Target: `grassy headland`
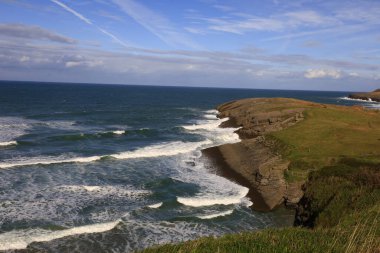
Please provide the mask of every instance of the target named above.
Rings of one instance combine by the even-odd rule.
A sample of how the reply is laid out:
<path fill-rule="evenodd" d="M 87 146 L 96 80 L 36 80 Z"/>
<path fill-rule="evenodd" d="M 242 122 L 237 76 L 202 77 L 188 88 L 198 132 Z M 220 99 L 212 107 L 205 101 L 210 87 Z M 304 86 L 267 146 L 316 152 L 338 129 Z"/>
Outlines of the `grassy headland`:
<path fill-rule="evenodd" d="M 271 150 L 271 154 L 279 154 L 287 166 L 282 172 L 287 185 L 302 185 L 303 195 L 296 206 L 296 220 L 295 225 L 300 226 L 280 229 L 267 229 L 260 231 L 229 235 L 218 238 L 209 237 L 174 245 L 166 245 L 146 250 L 142 252 L 290 252 L 380 252 L 380 112 L 356 107 L 346 107 L 330 105 L 323 105 L 291 99 L 252 99 L 228 103 L 220 107 L 221 115 L 231 117 L 234 124 L 242 127 L 240 133 L 243 138 L 241 150 L 248 150 L 250 145 L 259 145 L 251 140 L 259 138 L 267 140 L 258 142 Z"/>

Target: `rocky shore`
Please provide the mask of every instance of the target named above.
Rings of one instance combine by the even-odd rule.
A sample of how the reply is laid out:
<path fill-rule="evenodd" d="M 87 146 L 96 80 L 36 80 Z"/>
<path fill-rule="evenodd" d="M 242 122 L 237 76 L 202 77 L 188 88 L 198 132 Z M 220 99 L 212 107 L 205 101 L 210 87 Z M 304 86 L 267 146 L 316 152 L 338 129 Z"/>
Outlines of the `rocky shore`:
<path fill-rule="evenodd" d="M 265 134 L 285 129 L 296 124 L 304 119 L 303 111 L 308 107 L 317 105 L 310 102 L 306 102 L 292 99 L 274 98 L 260 98 L 256 99 L 247 99 L 230 102 L 221 105 L 216 109 L 220 112 L 219 117 L 228 117 L 231 119 L 223 123 L 222 127 L 232 126 L 241 128 L 237 132 L 243 141 L 233 144 L 228 144 L 204 150 L 204 154 L 218 163 L 224 174 L 226 174 L 236 180 L 236 175 L 243 178 L 236 181 L 238 181 L 251 189 L 250 196 L 253 201 L 253 209 L 260 211 L 269 211 L 284 203 L 287 206 L 294 207 L 299 201 L 303 195 L 302 188 L 303 182 L 286 182 L 283 175 L 288 168 L 290 162 L 282 157 L 276 150 L 278 145 L 275 141 L 266 137 Z"/>
<path fill-rule="evenodd" d="M 377 89 L 372 92 L 358 93 L 354 93 L 349 95 L 349 98 L 353 99 L 357 99 L 369 101 L 373 101 L 380 102 L 380 89 Z"/>

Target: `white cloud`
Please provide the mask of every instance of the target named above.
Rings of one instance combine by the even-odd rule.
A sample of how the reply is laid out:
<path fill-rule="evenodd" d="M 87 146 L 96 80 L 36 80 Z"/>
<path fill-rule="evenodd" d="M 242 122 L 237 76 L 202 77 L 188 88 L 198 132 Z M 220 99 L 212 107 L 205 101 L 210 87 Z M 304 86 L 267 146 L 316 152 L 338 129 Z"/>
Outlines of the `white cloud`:
<path fill-rule="evenodd" d="M 80 62 L 69 61 L 65 63 L 65 66 L 68 68 L 79 66 L 81 65 L 81 62 Z"/>
<path fill-rule="evenodd" d="M 20 59 L 20 62 L 28 62 L 30 59 L 30 57 L 24 55 L 24 57 L 23 55 Z"/>
<path fill-rule="evenodd" d="M 103 65 L 103 61 L 93 59 L 95 60 L 79 61 L 68 61 L 65 63 L 65 67 L 68 68 L 79 67 L 91 67 L 89 68 L 101 66 Z"/>
<path fill-rule="evenodd" d="M 325 69 L 310 69 L 305 72 L 304 77 L 309 78 L 307 79 L 324 78 L 329 78 L 338 79 L 342 77 L 342 72 L 338 70 L 330 69 L 331 70 Z"/>
<path fill-rule="evenodd" d="M 338 21 L 332 17 L 324 16 L 323 16 L 318 13 L 314 11 L 308 10 L 304 10 L 306 11 L 289 12 L 284 14 L 285 20 L 288 20 L 288 24 L 296 26 L 307 25 L 329 25 L 337 23 Z"/>
<path fill-rule="evenodd" d="M 351 72 L 350 71 L 349 76 L 355 77 L 359 77 L 359 74 L 355 72 Z"/>

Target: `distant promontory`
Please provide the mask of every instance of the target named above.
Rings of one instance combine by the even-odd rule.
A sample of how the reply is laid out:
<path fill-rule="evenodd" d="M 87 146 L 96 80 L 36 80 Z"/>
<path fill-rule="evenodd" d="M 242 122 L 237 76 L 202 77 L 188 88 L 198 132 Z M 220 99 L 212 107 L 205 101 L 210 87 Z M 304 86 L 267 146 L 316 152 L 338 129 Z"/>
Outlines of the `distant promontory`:
<path fill-rule="evenodd" d="M 377 89 L 371 92 L 355 93 L 349 95 L 349 98 L 353 99 L 357 99 L 369 101 L 373 101 L 380 102 L 380 89 Z"/>

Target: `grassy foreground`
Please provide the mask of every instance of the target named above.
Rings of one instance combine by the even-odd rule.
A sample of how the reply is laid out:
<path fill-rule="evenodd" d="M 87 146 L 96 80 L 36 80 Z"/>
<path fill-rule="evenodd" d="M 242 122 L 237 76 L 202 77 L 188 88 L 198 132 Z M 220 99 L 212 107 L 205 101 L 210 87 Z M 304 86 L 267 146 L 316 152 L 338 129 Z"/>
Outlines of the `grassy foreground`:
<path fill-rule="evenodd" d="M 268 229 L 256 232 L 249 232 L 224 236 L 220 238 L 208 237 L 175 245 L 165 245 L 142 251 L 147 253 L 154 252 L 261 252 L 380 252 L 380 112 L 354 108 L 331 106 L 306 107 L 305 120 L 289 128 L 268 134 L 267 138 L 272 138 L 279 143 L 276 147 L 283 156 L 291 162 L 285 178 L 291 181 L 306 181 L 304 196 L 301 200 L 298 209 L 300 224 L 314 228 L 312 229 L 295 227 L 280 229 Z"/>

